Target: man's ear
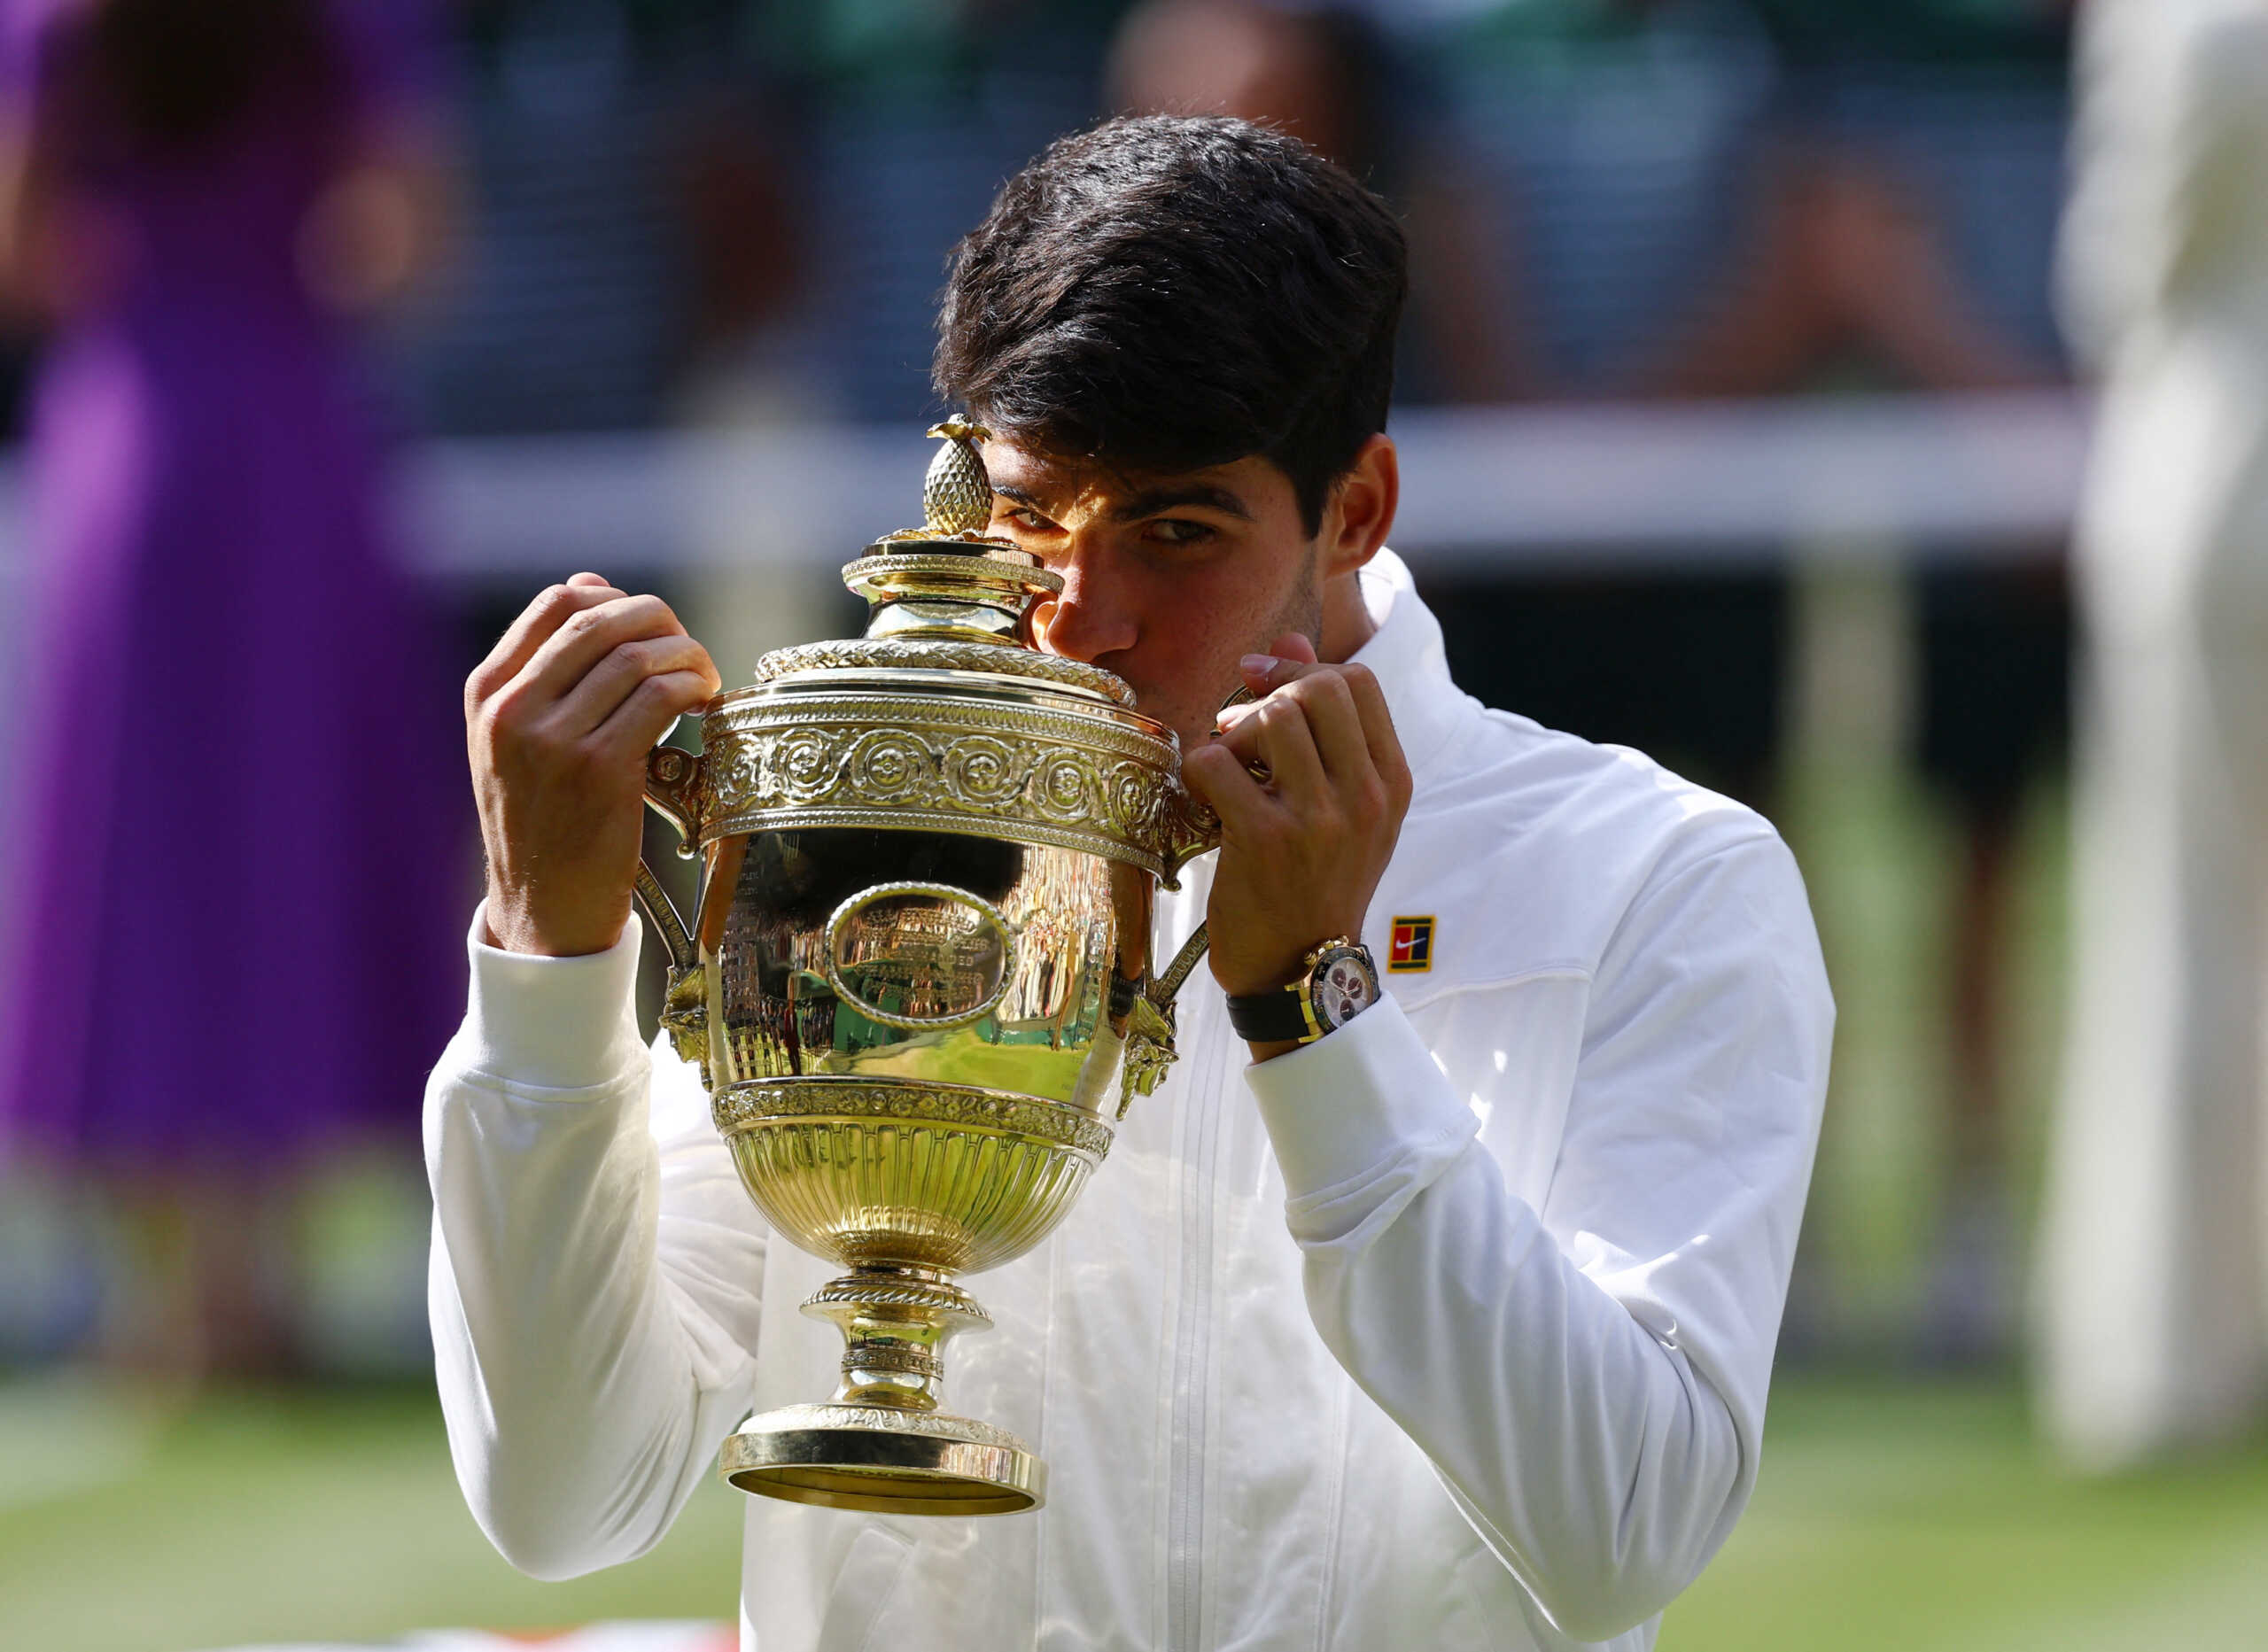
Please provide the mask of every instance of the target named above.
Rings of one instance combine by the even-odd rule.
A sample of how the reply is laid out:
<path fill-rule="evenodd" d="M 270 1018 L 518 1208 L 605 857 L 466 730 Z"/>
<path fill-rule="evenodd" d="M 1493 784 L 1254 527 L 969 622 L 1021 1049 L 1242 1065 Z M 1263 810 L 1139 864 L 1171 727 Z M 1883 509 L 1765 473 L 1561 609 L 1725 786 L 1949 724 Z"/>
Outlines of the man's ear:
<path fill-rule="evenodd" d="M 1394 524 L 1399 500 L 1398 454 L 1392 439 L 1382 433 L 1372 435 L 1358 452 L 1348 471 L 1335 484 L 1324 514 L 1320 570 L 1325 578 L 1352 573 L 1366 564 L 1385 544 Z"/>

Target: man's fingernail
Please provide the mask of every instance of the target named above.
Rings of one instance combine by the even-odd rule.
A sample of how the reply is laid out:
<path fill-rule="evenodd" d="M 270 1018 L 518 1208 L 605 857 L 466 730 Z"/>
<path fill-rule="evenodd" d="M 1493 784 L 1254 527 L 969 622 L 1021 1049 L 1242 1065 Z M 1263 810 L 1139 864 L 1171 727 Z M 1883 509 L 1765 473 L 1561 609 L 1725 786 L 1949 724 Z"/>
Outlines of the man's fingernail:
<path fill-rule="evenodd" d="M 1266 654 L 1248 654 L 1240 659 L 1240 669 L 1245 674 L 1263 675 L 1272 671 L 1280 662 L 1278 656 Z"/>

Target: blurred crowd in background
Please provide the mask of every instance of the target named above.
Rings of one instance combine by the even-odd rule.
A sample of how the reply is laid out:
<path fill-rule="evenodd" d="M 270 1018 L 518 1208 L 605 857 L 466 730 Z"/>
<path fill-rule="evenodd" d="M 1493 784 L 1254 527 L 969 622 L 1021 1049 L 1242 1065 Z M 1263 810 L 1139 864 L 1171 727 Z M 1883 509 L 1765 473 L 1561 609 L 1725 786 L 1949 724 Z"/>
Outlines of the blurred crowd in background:
<path fill-rule="evenodd" d="M 2071 127 L 2072 6 L 2054 0 L 471 0 L 432 11 L 399 0 L 0 1 L 9 32 L 0 281 L 10 323 L 4 415 L 30 485 L 4 601 L 36 620 L 10 778 L 9 997 L 0 1002 L 0 1124 L 17 1144 L 0 1361 L 97 1358 L 175 1377 L 273 1376 L 308 1366 L 308 1315 L 290 1264 L 309 1167 L 376 1144 L 380 1206 L 414 1207 L 417 1081 L 458 1012 L 474 855 L 452 687 L 535 582 L 416 583 L 381 469 L 396 441 L 927 424 L 932 307 L 946 252 L 1005 177 L 1052 137 L 1115 110 L 1223 111 L 1280 124 L 1345 162 L 1397 206 L 1414 248 L 1402 404 L 1684 404 L 2053 389 L 2069 376 L 2054 278 Z M 1945 1074 L 1912 1093 L 1929 1214 L 1903 1307 L 1885 1327 L 1839 1303 L 1834 1268 L 1806 1255 L 1788 1323 L 1788 1356 L 2002 1368 L 2021 1355 L 2031 1189 L 2009 1051 L 2027 814 L 2064 771 L 2074 648 L 2062 545 L 2051 534 L 2017 555 L 1912 545 L 1891 596 L 1912 647 L 1905 762 L 1946 845 L 1941 948 L 1926 971 Z M 1783 820 L 1816 887 L 1833 880 L 1829 836 L 1806 834 L 1789 725 L 1805 603 L 1783 545 L 1744 556 L 1461 561 L 1422 582 L 1464 686 L 1490 703 L 1649 754 Z M 832 607 L 783 614 L 760 581 L 711 566 L 659 581 L 733 674 L 750 662 L 719 635 L 784 642 L 845 623 Z M 359 1301 L 383 1330 L 332 1344 L 416 1369 L 415 1222 Z M 821 574 L 849 555 L 809 500 Z M 158 389 L 120 385 L 119 352 L 141 351 Z M 1868 954 L 1829 914 L 1830 962 Z"/>

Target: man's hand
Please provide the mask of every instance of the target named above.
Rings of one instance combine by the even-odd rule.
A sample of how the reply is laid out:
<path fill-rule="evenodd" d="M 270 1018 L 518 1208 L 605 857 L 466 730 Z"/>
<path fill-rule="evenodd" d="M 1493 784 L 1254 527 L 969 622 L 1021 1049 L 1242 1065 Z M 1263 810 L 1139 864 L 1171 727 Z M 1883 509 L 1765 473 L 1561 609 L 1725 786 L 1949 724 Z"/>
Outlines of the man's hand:
<path fill-rule="evenodd" d="M 1371 672 L 1359 664 L 1320 665 L 1307 638 L 1292 633 L 1276 640 L 1271 655 L 1245 658 L 1245 681 L 1260 700 L 1223 712 L 1222 738 L 1187 755 L 1183 771 L 1186 782 L 1223 819 L 1223 842 L 1208 909 L 1211 970 L 1229 995 L 1246 996 L 1278 989 L 1296 978 L 1309 950 L 1340 935 L 1359 940 L 1371 898 L 1394 849 L 1412 789 L 1410 774 L 1380 688 Z M 1268 771 L 1264 784 L 1247 771 L 1255 763 Z"/>
<path fill-rule="evenodd" d="M 658 598 L 626 594 L 594 574 L 582 573 L 539 594 L 468 680 L 465 698 L 469 752 L 487 861 L 487 924 L 493 943 L 509 950 L 557 956 L 592 954 L 614 945 L 627 924 L 641 842 L 647 755 L 680 715 L 703 705 L 721 686 L 711 659 Z"/>

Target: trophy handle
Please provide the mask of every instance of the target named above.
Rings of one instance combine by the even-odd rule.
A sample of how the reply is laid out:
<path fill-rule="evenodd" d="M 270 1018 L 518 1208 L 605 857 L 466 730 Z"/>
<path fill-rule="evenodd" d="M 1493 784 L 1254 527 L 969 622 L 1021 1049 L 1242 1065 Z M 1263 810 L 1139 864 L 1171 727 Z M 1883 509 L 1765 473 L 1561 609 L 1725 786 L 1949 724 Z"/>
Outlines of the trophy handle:
<path fill-rule="evenodd" d="M 1196 857 L 1220 847 L 1222 825 L 1214 810 L 1188 790 L 1176 777 L 1165 795 L 1161 852 L 1164 866 L 1161 886 L 1168 890 L 1179 890 L 1178 872 Z"/>
<path fill-rule="evenodd" d="M 1135 1097 L 1153 1094 L 1177 1057 L 1175 997 L 1209 948 L 1208 925 L 1201 921 L 1161 975 L 1142 986 L 1130 1004 L 1122 1090 L 1117 1118 L 1122 1121 Z"/>
<path fill-rule="evenodd" d="M 697 854 L 704 786 L 702 762 L 697 755 L 674 746 L 658 745 L 648 754 L 645 803 L 672 826 L 680 835 L 679 857 L 690 860 Z"/>
<path fill-rule="evenodd" d="M 660 1020 L 680 1059 L 698 1065 L 704 1090 L 709 1086 L 705 973 L 687 926 L 648 864 L 641 857 L 633 892 L 637 904 L 670 958 L 665 999 Z M 702 774 L 700 758 L 680 748 L 658 745 L 648 756 L 645 802 L 680 832 L 680 855 L 689 859 L 697 852 Z"/>
<path fill-rule="evenodd" d="M 672 976 L 699 968 L 698 958 L 688 931 L 668 895 L 644 859 L 641 859 L 632 893 L 638 907 L 665 948 Z"/>
<path fill-rule="evenodd" d="M 1209 949 L 1208 925 L 1202 919 L 1164 972 L 1152 984 L 1146 996 L 1161 1011 L 1169 1012 L 1179 990 Z"/>

